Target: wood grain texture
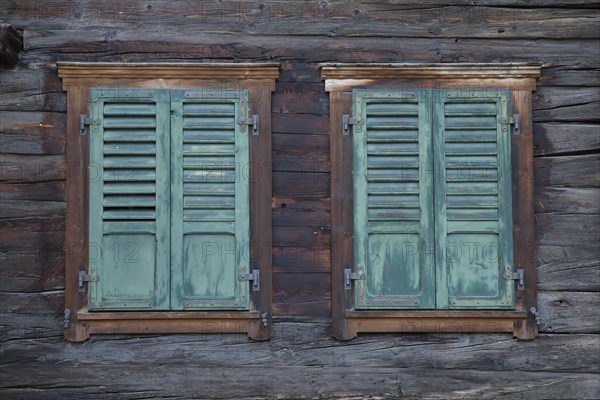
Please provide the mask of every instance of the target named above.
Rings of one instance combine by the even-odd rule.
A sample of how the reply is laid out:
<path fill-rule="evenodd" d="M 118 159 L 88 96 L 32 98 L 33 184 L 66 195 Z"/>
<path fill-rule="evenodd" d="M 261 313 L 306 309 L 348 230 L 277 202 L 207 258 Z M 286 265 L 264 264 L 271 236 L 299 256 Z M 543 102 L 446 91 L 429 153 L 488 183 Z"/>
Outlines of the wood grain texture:
<path fill-rule="evenodd" d="M 600 251 L 597 246 L 598 96 L 600 77 L 597 28 L 600 2 L 587 0 L 489 0 L 467 3 L 463 0 L 409 0 L 401 2 L 285 1 L 172 2 L 156 0 L 141 3 L 112 0 L 74 1 L 64 4 L 9 0 L 0 5 L 1 18 L 23 32 L 24 44 L 18 65 L 0 70 L 0 140 L 4 175 L 12 179 L 0 183 L 0 256 L 2 397 L 27 399 L 104 398 L 281 398 L 411 398 L 478 399 L 485 398 L 569 399 L 598 398 L 599 335 L 571 333 L 578 330 L 592 332 L 600 283 Z M 77 130 L 77 121 L 66 120 L 67 98 L 63 92 L 54 62 L 59 61 L 278 62 L 283 63 L 272 102 L 274 184 L 271 211 L 273 222 L 274 260 L 283 249 L 313 252 L 326 244 L 330 225 L 341 213 L 331 210 L 329 180 L 339 175 L 335 166 L 327 167 L 329 134 L 339 125 L 336 115 L 329 124 L 329 94 L 323 91 L 319 62 L 542 62 L 543 66 L 533 102 L 536 173 L 522 178 L 534 182 L 538 236 L 522 246 L 535 246 L 542 330 L 561 334 L 542 334 L 533 342 L 517 342 L 505 334 L 361 334 L 348 345 L 330 338 L 330 269 L 344 249 L 344 240 L 317 252 L 320 256 L 302 263 L 274 263 L 275 307 L 279 316 L 270 343 L 249 342 L 244 335 L 101 336 L 82 345 L 69 345 L 62 340 L 64 265 L 81 254 L 77 235 L 65 238 L 66 177 L 83 171 L 73 163 L 82 149 L 79 145 L 65 148 L 67 125 Z M 323 320 L 298 323 L 282 321 L 299 320 L 314 314 L 324 315 Z M 290 173 L 305 172 L 306 178 L 293 182 Z M 70 211 L 69 224 L 77 223 L 78 209 Z M 24 173 L 13 166 L 25 162 Z M 164 374 L 159 382 L 154 377 L 157 370 Z M 71 200 L 79 193 L 69 188 Z"/>

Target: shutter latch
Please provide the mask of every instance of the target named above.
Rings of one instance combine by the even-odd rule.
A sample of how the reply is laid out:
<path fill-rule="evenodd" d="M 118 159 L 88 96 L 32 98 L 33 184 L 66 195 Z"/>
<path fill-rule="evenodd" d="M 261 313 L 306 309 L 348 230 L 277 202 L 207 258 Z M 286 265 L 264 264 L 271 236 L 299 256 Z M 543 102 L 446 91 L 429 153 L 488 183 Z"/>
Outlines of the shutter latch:
<path fill-rule="evenodd" d="M 99 280 L 98 276 L 93 276 L 88 274 L 84 271 L 79 271 L 78 280 L 78 286 L 79 292 L 84 292 L 85 290 L 85 283 L 90 282 L 98 282 Z"/>
<path fill-rule="evenodd" d="M 252 287 L 253 291 L 260 291 L 260 271 L 256 269 L 254 269 L 251 273 L 247 274 L 243 272 L 242 271 L 239 275 L 239 280 L 242 281 L 251 281 L 252 283 Z"/>
<path fill-rule="evenodd" d="M 344 271 L 344 289 L 347 290 L 351 290 L 351 281 L 354 280 L 364 280 L 365 278 L 363 269 L 362 265 L 358 267 L 358 272 L 354 272 L 349 268 L 345 268 Z"/>
<path fill-rule="evenodd" d="M 510 280 L 518 280 L 518 284 L 517 289 L 521 291 L 524 290 L 525 280 L 524 273 L 524 269 L 520 268 L 515 272 L 509 271 L 505 271 L 504 277 L 505 279 Z"/>
<path fill-rule="evenodd" d="M 259 115 L 255 114 L 253 116 L 252 114 L 252 119 L 240 118 L 238 120 L 238 124 L 243 125 L 247 125 L 252 126 L 252 135 L 259 135 Z"/>
<path fill-rule="evenodd" d="M 86 125 L 90 125 L 91 123 L 91 118 L 83 114 L 80 114 L 80 135 L 86 135 Z"/>

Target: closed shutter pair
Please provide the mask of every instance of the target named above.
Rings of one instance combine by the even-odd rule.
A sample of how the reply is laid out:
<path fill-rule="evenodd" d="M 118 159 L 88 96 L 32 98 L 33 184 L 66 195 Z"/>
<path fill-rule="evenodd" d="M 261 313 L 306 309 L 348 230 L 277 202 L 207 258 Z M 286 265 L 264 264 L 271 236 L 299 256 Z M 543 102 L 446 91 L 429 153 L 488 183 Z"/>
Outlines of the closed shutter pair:
<path fill-rule="evenodd" d="M 89 262 L 90 285 L 88 305 L 90 310 L 188 310 L 221 309 L 247 310 L 249 306 L 248 284 L 238 279 L 240 273 L 249 272 L 249 157 L 247 127 L 242 123 L 248 119 L 248 95 L 246 90 L 225 90 L 217 92 L 158 89 L 91 89 L 90 100 L 92 125 L 90 131 L 90 247 Z"/>

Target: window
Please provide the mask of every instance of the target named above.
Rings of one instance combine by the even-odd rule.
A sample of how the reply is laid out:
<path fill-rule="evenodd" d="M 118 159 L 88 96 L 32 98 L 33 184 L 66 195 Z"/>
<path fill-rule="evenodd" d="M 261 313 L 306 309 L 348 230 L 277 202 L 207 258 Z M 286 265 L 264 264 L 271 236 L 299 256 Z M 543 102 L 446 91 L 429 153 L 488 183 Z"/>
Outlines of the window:
<path fill-rule="evenodd" d="M 249 164 L 247 127 L 243 125 L 249 119 L 247 105 L 247 90 L 222 90 L 216 94 L 206 91 L 155 89 L 124 90 L 114 89 L 91 89 L 90 167 L 95 171 L 90 180 L 90 238 L 89 271 L 90 286 L 88 304 L 89 310 L 232 310 L 249 308 L 248 285 L 237 277 L 250 271 L 249 238 L 249 181 L 246 170 Z"/>
<path fill-rule="evenodd" d="M 254 339 L 263 340 L 271 336 L 271 254 L 262 244 L 271 242 L 270 202 L 271 196 L 270 171 L 261 171 L 270 166 L 270 97 L 279 68 L 277 64 L 99 64 L 59 63 L 59 74 L 68 93 L 68 124 L 67 157 L 70 168 L 67 185 L 67 243 L 69 254 L 66 267 L 65 309 L 66 339 L 79 342 L 96 333 L 244 332 Z"/>
<path fill-rule="evenodd" d="M 323 65 L 322 74 L 330 92 L 332 164 L 336 167 L 332 178 L 333 302 L 334 336 L 343 339 L 353 338 L 359 332 L 432 331 L 509 331 L 523 339 L 533 337 L 538 333 L 531 307 L 535 307 L 535 267 L 531 246 L 522 246 L 533 241 L 532 183 L 531 178 L 531 129 L 529 97 L 540 69 L 534 66 L 458 65 L 338 65 Z"/>

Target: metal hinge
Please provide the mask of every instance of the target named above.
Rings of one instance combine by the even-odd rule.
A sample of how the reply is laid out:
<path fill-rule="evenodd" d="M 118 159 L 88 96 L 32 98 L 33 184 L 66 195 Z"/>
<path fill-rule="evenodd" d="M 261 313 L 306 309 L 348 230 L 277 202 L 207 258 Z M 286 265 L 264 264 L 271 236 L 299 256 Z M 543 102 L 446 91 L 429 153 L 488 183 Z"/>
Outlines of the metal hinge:
<path fill-rule="evenodd" d="M 252 126 L 252 135 L 259 135 L 259 115 L 253 114 L 251 120 L 244 118 L 239 118 L 238 120 L 238 124 L 245 126 L 245 125 Z M 245 129 L 242 130 L 245 131 Z"/>
<path fill-rule="evenodd" d="M 343 114 L 342 118 L 342 122 L 343 134 L 345 136 L 349 135 L 349 130 L 350 125 L 354 125 L 356 123 L 355 122 L 354 118 L 352 118 L 347 114 Z"/>
<path fill-rule="evenodd" d="M 84 292 L 85 288 L 84 284 L 88 282 L 98 282 L 99 280 L 98 276 L 93 276 L 88 274 L 84 271 L 79 271 L 78 278 L 78 286 L 79 292 Z"/>
<path fill-rule="evenodd" d="M 519 134 L 520 132 L 520 114 L 516 113 L 514 114 L 513 114 L 512 118 L 509 118 L 509 123 L 513 125 L 514 125 L 514 130 L 515 134 Z"/>
<path fill-rule="evenodd" d="M 541 323 L 541 317 L 539 313 L 536 308 L 537 307 L 531 307 L 530 310 L 531 314 L 535 317 L 536 323 L 538 325 L 542 324 Z"/>
<path fill-rule="evenodd" d="M 515 272 L 507 271 L 506 271 L 504 275 L 504 278 L 508 280 L 518 280 L 518 283 L 517 290 L 524 290 L 525 284 L 524 269 L 520 268 Z"/>
<path fill-rule="evenodd" d="M 344 289 L 347 290 L 351 290 L 351 281 L 354 280 L 364 280 L 365 278 L 362 266 L 359 266 L 359 271 L 353 273 L 351 269 L 349 268 L 345 268 L 344 271 Z"/>
<path fill-rule="evenodd" d="M 243 272 L 239 274 L 239 280 L 242 281 L 251 281 L 252 283 L 252 290 L 255 291 L 259 291 L 260 289 L 260 271 L 256 269 L 254 269 L 251 273 L 247 274 Z"/>
<path fill-rule="evenodd" d="M 86 125 L 91 125 L 91 118 L 83 114 L 80 114 L 80 135 L 86 135 Z"/>
<path fill-rule="evenodd" d="M 64 329 L 68 329 L 70 321 L 71 310 L 67 308 L 64 311 Z"/>

